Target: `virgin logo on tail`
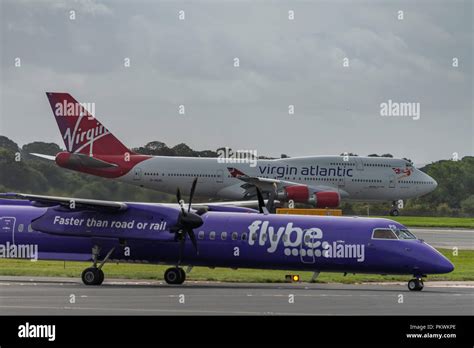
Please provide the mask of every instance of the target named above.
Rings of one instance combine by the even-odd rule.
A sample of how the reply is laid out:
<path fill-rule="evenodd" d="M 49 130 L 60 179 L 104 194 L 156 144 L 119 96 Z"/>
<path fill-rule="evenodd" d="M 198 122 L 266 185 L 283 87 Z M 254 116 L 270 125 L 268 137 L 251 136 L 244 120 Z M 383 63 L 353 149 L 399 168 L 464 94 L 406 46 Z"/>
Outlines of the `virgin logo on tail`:
<path fill-rule="evenodd" d="M 71 131 L 71 127 L 68 127 L 64 133 L 63 139 L 64 139 L 68 152 L 79 152 L 85 147 L 89 145 L 91 146 L 91 154 L 92 150 L 93 143 L 97 140 L 110 133 L 104 126 L 99 123 L 97 123 L 96 127 L 83 131 L 79 127 L 84 115 L 78 116 L 78 118 L 74 127 L 73 131 Z M 80 147 L 73 151 L 74 147 L 81 145 Z"/>
<path fill-rule="evenodd" d="M 46 92 L 51 107 L 63 139 L 66 148 L 68 152 L 87 154 L 96 156 L 115 155 L 121 156 L 127 153 L 132 153 L 129 149 L 118 140 L 92 113 L 95 108 L 95 103 L 80 103 L 69 94 L 67 93 Z"/>
<path fill-rule="evenodd" d="M 104 126 L 97 122 L 94 128 L 85 127 L 89 129 L 83 131 L 80 127 L 81 122 L 85 115 L 89 121 L 94 119 L 95 103 L 88 103 L 68 102 L 67 100 L 63 100 L 63 102 L 59 102 L 55 104 L 54 111 L 55 116 L 60 117 L 66 116 L 75 117 L 77 116 L 77 120 L 72 130 L 69 126 L 64 132 L 63 137 L 68 151 L 72 153 L 75 147 L 82 145 L 73 152 L 80 152 L 85 146 L 91 145 L 91 154 L 92 152 L 92 143 L 99 138 L 108 134 L 109 132 Z"/>

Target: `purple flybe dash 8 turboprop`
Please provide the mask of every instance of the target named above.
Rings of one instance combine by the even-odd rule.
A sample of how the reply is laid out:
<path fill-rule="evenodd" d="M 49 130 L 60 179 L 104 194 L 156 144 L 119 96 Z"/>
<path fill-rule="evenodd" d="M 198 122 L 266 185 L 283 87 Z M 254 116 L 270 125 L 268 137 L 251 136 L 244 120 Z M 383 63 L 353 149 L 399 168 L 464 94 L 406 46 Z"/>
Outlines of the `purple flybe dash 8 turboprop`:
<path fill-rule="evenodd" d="M 174 265 L 165 271 L 164 280 L 170 284 L 182 284 L 187 276 L 182 265 L 195 266 L 295 270 L 321 272 L 334 272 L 388 274 L 405 274 L 415 276 L 408 283 L 409 290 L 419 291 L 423 288 L 422 278 L 429 274 L 450 273 L 454 268 L 450 261 L 429 245 L 415 237 L 406 227 L 392 220 L 376 218 L 282 215 L 269 214 L 259 194 L 259 211 L 247 208 L 222 206 L 208 206 L 191 203 L 196 181 L 192 187 L 189 205 L 185 208 L 178 189 L 179 205 L 101 201 L 10 193 L 1 195 L 0 204 L 0 252 L 2 257 L 20 257 L 55 260 L 92 261 L 93 265 L 82 272 L 82 279 L 85 285 L 100 285 L 104 279 L 102 267 L 107 261 L 142 262 Z"/>

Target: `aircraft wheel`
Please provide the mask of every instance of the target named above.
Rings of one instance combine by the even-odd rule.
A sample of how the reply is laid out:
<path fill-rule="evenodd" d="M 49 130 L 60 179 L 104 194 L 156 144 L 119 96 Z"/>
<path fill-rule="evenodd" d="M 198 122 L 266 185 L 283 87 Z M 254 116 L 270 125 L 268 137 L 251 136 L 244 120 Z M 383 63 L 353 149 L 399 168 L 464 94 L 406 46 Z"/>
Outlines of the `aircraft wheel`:
<path fill-rule="evenodd" d="M 101 285 L 104 279 L 104 275 L 103 271 L 97 268 L 92 267 L 85 269 L 82 273 L 82 280 L 85 285 Z"/>
<path fill-rule="evenodd" d="M 186 272 L 183 270 L 185 269 L 179 268 L 181 277 L 182 278 L 182 282 L 180 283 L 183 283 L 185 281 L 186 277 Z"/>
<path fill-rule="evenodd" d="M 99 278 L 98 279 L 96 285 L 101 285 L 103 282 L 105 278 L 104 272 L 100 269 L 98 269 Z"/>
<path fill-rule="evenodd" d="M 164 276 L 166 283 L 171 284 L 181 284 L 184 282 L 185 278 L 185 273 L 182 269 L 177 267 L 173 267 L 166 270 Z"/>
<path fill-rule="evenodd" d="M 420 279 L 415 279 L 417 278 L 410 280 L 408 283 L 408 289 L 411 291 L 420 291 L 423 289 L 424 285 L 422 280 Z"/>
<path fill-rule="evenodd" d="M 400 214 L 398 209 L 394 209 L 390 210 L 390 216 L 399 216 Z"/>

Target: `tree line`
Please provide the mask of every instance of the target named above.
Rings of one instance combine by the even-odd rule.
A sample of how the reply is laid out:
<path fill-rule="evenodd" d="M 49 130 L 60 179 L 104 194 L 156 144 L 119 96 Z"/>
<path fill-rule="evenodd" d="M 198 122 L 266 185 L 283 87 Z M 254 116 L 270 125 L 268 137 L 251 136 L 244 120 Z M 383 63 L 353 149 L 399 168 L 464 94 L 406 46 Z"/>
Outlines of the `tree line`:
<path fill-rule="evenodd" d="M 57 166 L 53 161 L 44 160 L 30 155 L 29 153 L 40 153 L 50 155 L 54 155 L 63 150 L 55 143 L 34 142 L 24 145 L 20 148 L 14 141 L 4 136 L 0 136 L 0 192 L 17 192 L 63 196 L 128 201 L 157 202 L 175 202 L 175 196 L 111 180 L 71 171 Z M 437 189 L 427 195 L 404 202 L 403 215 L 434 216 L 474 216 L 474 157 L 467 156 L 459 160 L 441 160 L 430 164 L 420 169 L 435 179 L 438 183 Z M 142 154 L 162 156 L 217 157 L 219 148 L 215 151 L 210 150 L 196 151 L 183 143 L 170 148 L 164 142 L 154 141 L 133 150 Z M 344 202 L 342 206 L 345 214 L 369 215 L 386 214 L 389 208 L 389 203 L 352 203 Z M 391 154 L 383 154 L 382 157 L 391 157 Z"/>

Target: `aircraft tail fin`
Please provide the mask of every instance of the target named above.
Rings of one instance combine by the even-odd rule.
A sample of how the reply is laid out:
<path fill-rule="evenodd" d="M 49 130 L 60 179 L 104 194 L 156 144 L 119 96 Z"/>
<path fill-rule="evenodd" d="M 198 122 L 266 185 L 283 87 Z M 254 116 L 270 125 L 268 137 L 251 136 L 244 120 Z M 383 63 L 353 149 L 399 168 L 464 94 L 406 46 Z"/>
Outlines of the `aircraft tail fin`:
<path fill-rule="evenodd" d="M 116 155 L 121 156 L 127 153 L 134 154 L 129 149 L 95 118 L 94 114 L 95 108 L 93 103 L 78 103 L 69 93 L 64 93 L 46 92 L 47 96 L 60 131 L 67 151 L 71 153 L 86 154 L 90 156 L 99 155 Z"/>

